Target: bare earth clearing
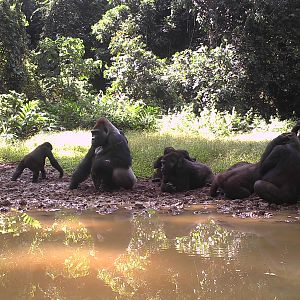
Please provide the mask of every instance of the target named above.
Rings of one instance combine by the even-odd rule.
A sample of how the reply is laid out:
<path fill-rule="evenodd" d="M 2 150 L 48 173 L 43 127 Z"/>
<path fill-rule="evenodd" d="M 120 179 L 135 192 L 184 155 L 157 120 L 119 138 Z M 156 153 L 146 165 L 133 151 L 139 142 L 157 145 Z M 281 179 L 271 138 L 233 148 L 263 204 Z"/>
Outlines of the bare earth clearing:
<path fill-rule="evenodd" d="M 175 215 L 192 205 L 202 204 L 196 213 L 203 214 L 215 211 L 215 206 L 218 212 L 224 213 L 243 218 L 270 218 L 281 210 L 292 210 L 299 213 L 300 209 L 300 203 L 290 206 L 271 205 L 254 195 L 246 199 L 240 200 L 228 200 L 221 196 L 213 199 L 209 194 L 209 187 L 181 193 L 170 194 L 161 192 L 157 183 L 153 183 L 149 178 L 139 178 L 136 186 L 131 191 L 123 190 L 111 192 L 96 191 L 90 179 L 81 184 L 78 190 L 68 190 L 70 176 L 66 174 L 62 179 L 58 179 L 58 173 L 50 167 L 46 166 L 47 178 L 36 183 L 31 183 L 31 171 L 25 170 L 19 179 L 14 182 L 9 180 L 16 167 L 16 164 L 0 164 L 0 186 L 1 190 L 0 199 L 0 211 L 5 212 L 13 208 L 21 210 L 39 209 L 48 210 L 57 210 L 65 208 L 79 210 L 94 209 L 100 214 L 108 214 L 122 207 L 129 210 L 141 210 L 150 208 Z M 299 217 L 291 218 L 290 222 L 299 222 Z"/>

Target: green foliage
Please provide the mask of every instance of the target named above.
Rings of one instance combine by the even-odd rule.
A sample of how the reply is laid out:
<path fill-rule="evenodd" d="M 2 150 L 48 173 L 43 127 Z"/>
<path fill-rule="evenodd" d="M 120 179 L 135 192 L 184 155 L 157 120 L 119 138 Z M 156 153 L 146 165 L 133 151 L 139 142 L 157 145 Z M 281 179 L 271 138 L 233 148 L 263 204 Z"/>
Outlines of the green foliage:
<path fill-rule="evenodd" d="M 187 106 L 183 106 L 179 111 L 169 111 L 168 115 L 163 115 L 158 123 L 158 127 L 161 133 L 174 134 L 182 133 L 183 134 L 200 134 L 219 136 L 231 136 L 236 133 L 250 132 L 254 130 L 262 132 L 275 132 L 273 131 L 284 132 L 289 131 L 293 125 L 293 121 L 287 121 L 283 122 L 273 117 L 268 123 L 262 118 L 257 115 L 251 110 L 243 114 L 238 113 L 234 108 L 230 111 L 220 111 L 213 107 L 211 109 L 205 108 L 195 114 L 192 104 Z"/>
<path fill-rule="evenodd" d="M 27 83 L 27 72 L 25 64 L 27 49 L 27 41 L 25 27 L 25 18 L 21 11 L 21 2 L 16 0 L 2 0 L 0 3 L 0 18 L 1 22 L 0 31 L 0 93 L 7 93 L 8 91 L 13 89 L 19 92 L 22 92 L 24 87 Z"/>
<path fill-rule="evenodd" d="M 182 99 L 183 103 L 192 102 L 202 109 L 206 108 L 217 107 L 222 110 L 231 109 L 235 106 L 241 109 L 247 104 L 238 102 L 241 97 L 239 84 L 245 75 L 244 70 L 240 67 L 238 55 L 232 45 L 227 44 L 211 49 L 205 46 L 201 46 L 196 51 L 187 50 L 174 54 L 168 66 L 165 70 L 164 78 L 169 83 L 169 89 L 176 93 L 178 98 Z"/>
<path fill-rule="evenodd" d="M 88 79 L 99 71 L 101 67 L 101 61 L 95 61 L 91 59 L 84 59 L 84 46 L 82 40 L 75 38 L 69 38 L 61 37 L 55 40 L 47 38 L 40 42 L 39 51 L 35 51 L 34 58 L 38 67 L 36 71 L 40 86 L 43 92 L 46 102 L 45 108 L 51 115 L 55 116 L 59 125 L 68 129 L 79 127 L 83 127 L 90 126 L 94 122 L 94 118 L 92 102 L 95 96 L 91 86 L 88 82 Z"/>
<path fill-rule="evenodd" d="M 50 125 L 50 120 L 47 114 L 43 113 L 39 105 L 39 101 L 29 101 L 24 94 L 19 94 L 11 90 L 9 94 L 0 94 L 0 109 L 1 127 L 0 132 L 2 135 L 18 137 L 23 138 L 30 136 L 36 133 L 42 129 L 44 129 Z"/>
<path fill-rule="evenodd" d="M 28 100 L 23 106 L 23 119 L 27 119 L 24 126 L 35 126 L 29 122 L 31 112 L 40 107 L 55 119 L 57 127 L 71 129 L 81 127 L 91 127 L 99 115 L 106 115 L 117 124 L 129 128 L 147 128 L 155 126 L 154 118 L 159 111 L 163 112 L 189 104 L 193 104 L 196 115 L 204 118 L 213 117 L 216 124 L 210 130 L 219 134 L 227 134 L 231 131 L 244 130 L 261 122 L 255 120 L 257 113 L 267 120 L 274 117 L 289 118 L 300 115 L 300 86 L 298 78 L 300 70 L 299 23 L 300 17 L 299 0 L 284 0 L 280 1 L 226 0 L 199 1 L 189 0 L 55 0 L 51 1 L 33 0 L 28 1 L 0 0 L 0 94 L 8 94 L 11 90 L 24 94 Z M 4 126 L 7 133 L 10 129 Z"/>
<path fill-rule="evenodd" d="M 157 107 L 146 105 L 141 101 L 132 101 L 125 95 L 121 93 L 117 93 L 111 88 L 106 94 L 101 97 L 99 97 L 97 101 L 94 101 L 93 106 L 98 115 L 98 117 L 102 116 L 106 117 L 117 126 L 121 128 L 134 129 L 153 129 L 156 127 L 159 110 Z"/>
<path fill-rule="evenodd" d="M 227 44 L 211 49 L 205 46 L 201 46 L 196 50 L 187 50 L 176 53 L 168 60 L 159 58 L 147 49 L 142 36 L 138 34 L 138 26 L 134 17 L 130 17 L 120 24 L 111 39 L 109 47 L 112 57 L 112 64 L 104 73 L 107 78 L 112 80 L 112 90 L 124 94 L 134 101 L 142 101 L 147 104 L 159 106 L 166 109 L 192 102 L 202 109 L 206 107 L 217 107 L 223 109 L 231 109 L 235 106 L 240 110 L 250 109 L 240 101 L 242 95 L 240 84 L 245 77 L 245 73 L 240 65 L 238 56 L 232 45 Z M 105 28 L 103 19 L 94 29 L 101 38 Z"/>
<path fill-rule="evenodd" d="M 243 86 L 244 101 L 251 103 L 252 107 L 266 118 L 278 113 L 283 118 L 291 117 L 296 113 L 299 117 L 300 111 L 299 97 L 300 93 L 300 86 L 298 78 L 300 70 L 300 51 L 299 40 L 300 12 L 299 1 L 293 0 L 276 1 L 272 0 L 259 1 L 243 0 L 213 0 L 211 1 L 194 1 L 197 13 L 197 20 L 201 28 L 205 28 L 206 34 L 205 42 L 211 47 L 216 47 L 225 38 L 236 47 L 247 74 L 247 80 Z"/>
<path fill-rule="evenodd" d="M 97 22 L 104 12 L 107 4 L 106 0 L 57 0 L 53 1 L 46 1 L 49 3 L 42 3 L 41 8 L 46 8 L 42 18 L 43 26 L 43 36 L 53 39 L 63 36 L 77 38 L 83 39 L 85 46 L 89 53 L 89 57 L 91 57 L 92 48 L 95 44 L 95 38 L 91 33 L 91 26 Z M 35 30 L 33 21 L 32 30 L 33 31 Z"/>
<path fill-rule="evenodd" d="M 128 18 L 129 14 L 129 7 L 125 5 L 121 4 L 107 11 L 97 23 L 92 27 L 93 33 L 100 42 L 108 42 L 114 34 L 118 29 L 121 23 L 125 21 Z"/>
<path fill-rule="evenodd" d="M 143 42 L 142 37 L 136 34 L 136 25 L 132 19 L 129 19 L 122 24 L 121 28 L 112 39 L 109 48 L 113 56 L 112 59 L 112 64 L 105 73 L 106 78 L 113 80 L 112 87 L 113 91 L 118 93 L 123 93 L 133 101 L 143 101 L 146 105 L 159 106 L 163 108 L 169 107 L 174 105 L 174 100 L 168 92 L 166 83 L 162 77 L 164 68 L 166 67 L 164 60 L 158 58 L 150 51 L 146 50 L 146 46 Z"/>

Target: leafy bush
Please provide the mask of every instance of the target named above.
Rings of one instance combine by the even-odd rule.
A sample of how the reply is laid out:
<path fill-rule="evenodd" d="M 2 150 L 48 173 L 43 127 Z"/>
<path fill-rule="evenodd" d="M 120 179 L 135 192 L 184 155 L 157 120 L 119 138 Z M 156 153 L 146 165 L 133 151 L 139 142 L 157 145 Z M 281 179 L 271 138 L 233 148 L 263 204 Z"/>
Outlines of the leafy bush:
<path fill-rule="evenodd" d="M 99 97 L 93 104 L 98 115 L 95 119 L 101 116 L 105 116 L 117 126 L 122 128 L 133 129 L 152 129 L 156 127 L 159 110 L 157 107 L 149 106 L 145 105 L 142 101 L 132 101 L 125 95 L 121 93 L 114 93 L 113 89 L 109 89 L 107 93 Z"/>
<path fill-rule="evenodd" d="M 46 104 L 45 108 L 50 114 L 56 118 L 58 124 L 64 128 L 71 129 L 81 127 L 86 127 L 91 125 L 93 121 L 93 116 L 94 109 L 92 103 L 96 95 L 88 81 L 91 76 L 97 74 L 102 66 L 101 61 L 95 61 L 91 59 L 84 59 L 84 48 L 83 41 L 78 38 L 72 38 L 60 37 L 55 40 L 46 38 L 40 42 L 39 50 L 34 53 L 33 57 L 37 66 L 36 73 Z"/>
<path fill-rule="evenodd" d="M 282 132 L 289 131 L 292 127 L 294 121 L 280 121 L 278 118 L 272 117 L 268 123 L 261 117 L 255 114 L 250 110 L 246 113 L 242 115 L 238 113 L 234 108 L 230 111 L 225 111 L 221 112 L 214 108 L 209 109 L 207 107 L 195 114 L 193 105 L 186 105 L 181 108 L 181 110 L 173 111 L 169 111 L 168 115 L 163 115 L 159 122 L 158 127 L 161 133 L 169 133 L 198 134 L 200 133 L 208 135 L 228 136 L 235 133 L 249 132 L 254 130 L 275 132 L 274 131 Z"/>
<path fill-rule="evenodd" d="M 19 94 L 14 91 L 10 91 L 10 93 L 0 95 L 0 116 L 2 123 L 0 130 L 2 135 L 24 138 L 32 135 L 36 133 L 42 129 L 49 128 L 51 124 L 51 120 L 47 114 L 42 112 L 39 105 L 39 101 L 29 101 L 24 94 Z"/>
<path fill-rule="evenodd" d="M 239 105 L 242 109 L 244 104 L 239 102 L 241 96 L 239 84 L 245 76 L 244 71 L 239 63 L 239 59 L 233 46 L 224 44 L 219 47 L 210 49 L 204 45 L 194 51 L 189 49 L 181 52 L 175 53 L 172 57 L 168 67 L 164 71 L 164 79 L 168 84 L 168 89 L 176 93 L 183 103 L 193 103 L 202 109 L 207 107 L 210 108 L 216 107 L 227 110 L 230 110 Z"/>

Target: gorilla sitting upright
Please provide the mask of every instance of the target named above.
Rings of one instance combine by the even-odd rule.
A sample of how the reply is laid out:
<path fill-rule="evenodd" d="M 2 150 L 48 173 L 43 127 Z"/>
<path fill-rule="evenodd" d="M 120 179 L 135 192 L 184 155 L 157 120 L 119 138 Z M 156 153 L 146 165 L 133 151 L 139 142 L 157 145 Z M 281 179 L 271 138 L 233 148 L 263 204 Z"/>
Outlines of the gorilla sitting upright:
<path fill-rule="evenodd" d="M 76 189 L 80 183 L 87 179 L 90 174 L 92 178 L 95 188 L 99 189 L 101 185 L 104 190 L 112 190 L 120 188 L 130 189 L 136 184 L 136 178 L 131 168 L 132 160 L 127 140 L 123 133 L 116 128 L 108 119 L 101 117 L 96 123 L 92 131 L 92 144 L 87 154 L 86 155 L 76 168 L 71 178 L 70 189 Z"/>
<path fill-rule="evenodd" d="M 254 191 L 263 199 L 271 203 L 281 204 L 284 203 L 295 203 L 300 200 L 300 141 L 294 132 L 280 134 L 268 144 L 261 158 L 259 169 L 260 180 L 257 180 L 254 185 Z"/>

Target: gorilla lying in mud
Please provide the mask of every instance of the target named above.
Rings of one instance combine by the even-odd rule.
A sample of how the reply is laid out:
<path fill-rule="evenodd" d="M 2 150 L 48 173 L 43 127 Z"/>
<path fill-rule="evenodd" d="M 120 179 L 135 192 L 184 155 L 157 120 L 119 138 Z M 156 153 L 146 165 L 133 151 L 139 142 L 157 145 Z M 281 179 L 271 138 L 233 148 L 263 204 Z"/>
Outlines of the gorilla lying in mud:
<path fill-rule="evenodd" d="M 191 160 L 189 156 L 186 158 L 187 151 L 183 153 L 183 150 L 172 150 L 161 158 L 161 170 L 162 176 L 161 191 L 166 192 L 180 192 L 198 188 L 205 186 L 207 184 L 212 182 L 213 178 L 213 174 L 210 168 L 204 164 Z"/>
<path fill-rule="evenodd" d="M 100 118 L 96 123 L 92 131 L 92 144 L 88 152 L 84 158 L 76 168 L 71 178 L 70 189 L 76 189 L 80 183 L 87 179 L 90 173 L 95 187 L 97 190 L 102 186 L 104 190 L 112 190 L 120 188 L 131 189 L 136 182 L 136 178 L 131 168 L 132 160 L 127 140 L 123 133 L 116 128 L 110 121 L 105 118 Z"/>
<path fill-rule="evenodd" d="M 248 197 L 255 191 L 260 196 L 269 202 L 273 202 L 278 203 L 296 201 L 290 199 L 291 196 L 287 196 L 284 191 L 293 185 L 291 179 L 293 173 L 296 177 L 297 173 L 293 165 L 283 153 L 291 155 L 295 158 L 295 164 L 296 168 L 300 168 L 300 164 L 295 157 L 296 153 L 297 143 L 295 138 L 293 138 L 291 134 L 286 133 L 279 136 L 270 142 L 261 158 L 260 162 L 253 164 L 241 162 L 234 165 L 222 173 L 216 175 L 210 190 L 210 195 L 213 197 L 217 195 L 217 191 L 220 190 L 229 198 L 234 199 L 238 198 L 240 199 Z M 297 135 L 300 128 L 300 121 L 299 119 L 291 131 Z M 296 195 L 291 190 L 291 194 Z M 276 188 L 281 187 L 281 190 Z M 271 197 L 270 193 L 273 193 Z M 284 171 L 284 166 L 286 167 Z"/>
<path fill-rule="evenodd" d="M 234 165 L 222 173 L 216 175 L 210 189 L 210 195 L 213 197 L 217 195 L 218 189 L 225 193 L 228 198 L 235 199 L 240 199 L 248 197 L 254 192 L 254 185 L 255 181 L 259 179 L 259 171 L 258 173 L 259 164 L 254 164 L 245 162 L 241 162 Z"/>
<path fill-rule="evenodd" d="M 24 169 L 27 168 L 31 170 L 33 174 L 32 182 L 38 182 L 39 173 L 41 171 L 42 179 L 46 179 L 46 174 L 44 166 L 45 166 L 45 160 L 47 156 L 51 164 L 60 174 L 59 178 L 63 178 L 63 170 L 57 161 L 54 157 L 52 153 L 52 146 L 49 142 L 45 142 L 28 154 L 22 159 L 18 165 L 16 170 L 12 176 L 11 180 L 14 181 L 19 177 L 20 177 Z"/>
<path fill-rule="evenodd" d="M 254 191 L 263 199 L 271 203 L 281 204 L 284 203 L 296 203 L 300 198 L 300 141 L 294 132 L 286 133 L 280 135 L 271 141 L 267 146 L 260 160 L 259 172 L 260 180 L 256 181 L 254 185 Z"/>
<path fill-rule="evenodd" d="M 163 155 L 157 158 L 153 164 L 153 168 L 155 169 L 154 173 L 152 177 L 152 181 L 155 182 L 160 182 L 163 176 L 161 170 L 162 164 L 162 160 L 165 155 L 174 151 L 178 151 L 177 152 L 182 154 L 184 158 L 190 161 L 194 161 L 196 160 L 195 158 L 191 158 L 187 150 L 175 150 L 175 148 L 171 147 L 166 147 L 164 150 Z"/>

